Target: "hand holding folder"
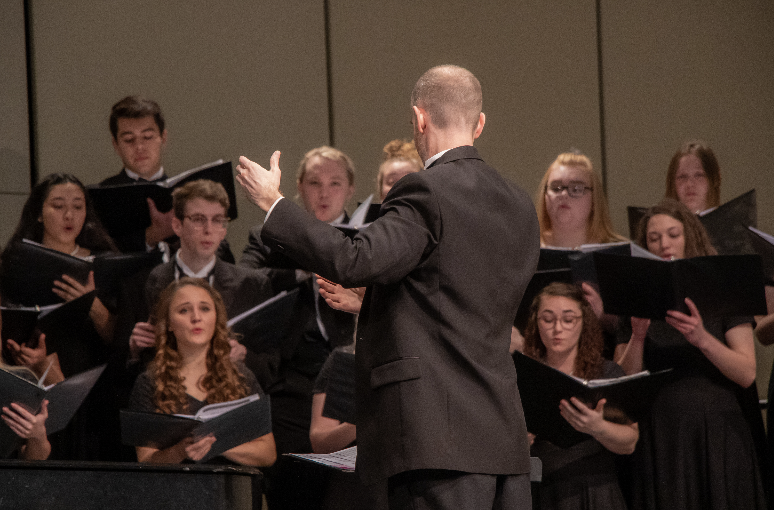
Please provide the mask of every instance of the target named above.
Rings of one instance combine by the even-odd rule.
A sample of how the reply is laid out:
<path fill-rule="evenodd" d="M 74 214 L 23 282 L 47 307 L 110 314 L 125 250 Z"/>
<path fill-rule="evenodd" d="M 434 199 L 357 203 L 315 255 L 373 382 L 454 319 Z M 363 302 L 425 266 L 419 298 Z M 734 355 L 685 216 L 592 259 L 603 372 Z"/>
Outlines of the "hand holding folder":
<path fill-rule="evenodd" d="M 174 415 L 158 413 L 122 410 L 120 415 L 122 440 L 127 445 L 166 449 L 179 443 L 187 438 L 191 438 L 195 441 L 210 436 L 214 438 L 208 452 L 198 461 L 203 462 L 211 459 L 235 447 L 267 434 L 271 432 L 271 410 L 269 396 L 255 394 L 238 400 L 204 406 L 196 415 Z"/>

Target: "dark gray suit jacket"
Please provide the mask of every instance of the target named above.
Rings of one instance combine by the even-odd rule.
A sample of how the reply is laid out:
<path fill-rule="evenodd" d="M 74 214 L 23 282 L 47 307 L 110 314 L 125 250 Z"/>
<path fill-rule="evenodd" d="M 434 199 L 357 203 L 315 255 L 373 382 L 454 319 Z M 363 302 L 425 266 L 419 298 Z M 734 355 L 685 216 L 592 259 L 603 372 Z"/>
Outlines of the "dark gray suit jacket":
<path fill-rule="evenodd" d="M 539 252 L 539 230 L 534 206 L 525 191 L 512 186 L 482 160 L 473 146 L 464 146 L 448 151 L 427 170 L 406 176 L 395 185 L 383 203 L 379 218 L 351 241 L 330 226 L 315 220 L 287 199 L 279 202 L 263 226 L 262 239 L 272 249 L 287 254 L 307 268 L 347 287 L 368 285 L 357 332 L 357 402 L 358 470 L 366 484 L 407 470 L 442 469 L 491 474 L 523 474 L 529 472 L 528 441 L 512 357 L 508 353 L 511 328 L 521 297 L 536 268 Z"/>

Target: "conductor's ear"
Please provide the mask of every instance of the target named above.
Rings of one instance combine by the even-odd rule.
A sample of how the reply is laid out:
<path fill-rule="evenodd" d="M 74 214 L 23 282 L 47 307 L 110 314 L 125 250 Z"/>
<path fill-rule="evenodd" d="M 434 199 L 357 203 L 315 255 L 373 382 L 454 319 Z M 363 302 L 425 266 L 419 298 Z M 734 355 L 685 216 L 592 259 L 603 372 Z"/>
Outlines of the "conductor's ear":
<path fill-rule="evenodd" d="M 473 134 L 473 138 L 476 139 L 480 136 L 483 130 L 485 123 L 485 113 L 481 112 Z"/>
<path fill-rule="evenodd" d="M 417 131 L 421 133 L 424 133 L 427 127 L 428 118 L 425 110 L 416 106 L 412 106 L 414 114 L 414 124 Z"/>

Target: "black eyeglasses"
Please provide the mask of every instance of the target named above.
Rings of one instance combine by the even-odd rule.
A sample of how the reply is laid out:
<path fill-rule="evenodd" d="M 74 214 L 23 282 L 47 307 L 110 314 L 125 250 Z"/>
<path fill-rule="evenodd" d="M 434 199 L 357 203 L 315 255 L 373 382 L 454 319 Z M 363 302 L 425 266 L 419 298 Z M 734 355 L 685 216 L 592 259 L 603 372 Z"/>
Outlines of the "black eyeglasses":
<path fill-rule="evenodd" d="M 209 222 L 214 229 L 220 229 L 225 230 L 227 227 L 230 220 L 228 217 L 217 216 L 210 219 L 203 215 L 197 214 L 195 215 L 183 216 L 191 222 L 196 230 L 204 230 Z"/>
<path fill-rule="evenodd" d="M 580 198 L 588 191 L 592 190 L 593 188 L 584 184 L 573 184 L 567 185 L 551 184 L 547 185 L 546 192 L 555 196 L 561 195 L 563 191 L 567 191 L 569 197 L 574 198 Z"/>
<path fill-rule="evenodd" d="M 548 312 L 537 317 L 539 321 L 545 328 L 552 328 L 557 322 L 561 322 L 562 326 L 567 329 L 571 329 L 582 319 L 582 315 L 565 314 L 559 317 L 552 313 Z"/>

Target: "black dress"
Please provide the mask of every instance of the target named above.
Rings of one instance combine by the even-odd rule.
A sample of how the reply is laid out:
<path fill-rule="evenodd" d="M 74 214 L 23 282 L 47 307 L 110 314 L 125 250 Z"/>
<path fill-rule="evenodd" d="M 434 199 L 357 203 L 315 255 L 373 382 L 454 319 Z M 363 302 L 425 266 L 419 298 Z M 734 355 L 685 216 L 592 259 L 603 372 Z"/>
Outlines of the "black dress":
<path fill-rule="evenodd" d="M 540 458 L 543 464 L 542 480 L 533 493 L 533 508 L 543 510 L 582 510 L 589 509 L 612 510 L 626 510 L 626 504 L 618 482 L 616 471 L 616 455 L 608 450 L 589 435 L 589 438 L 569 448 L 561 448 L 537 436 L 531 448 L 531 455 Z M 605 359 L 601 378 L 612 378 L 625 375 L 622 369 L 611 361 Z"/>
<path fill-rule="evenodd" d="M 152 375 L 148 370 L 139 375 L 135 382 L 130 398 L 129 409 L 134 411 L 151 412 L 157 412 L 154 400 L 155 387 L 155 383 Z M 236 363 L 237 370 L 245 377 L 247 384 L 249 396 L 257 393 L 263 395 L 263 392 L 254 374 L 241 363 Z M 188 408 L 184 413 L 192 415 L 195 414 L 202 408 L 211 402 L 199 400 L 186 393 Z M 207 462 L 211 464 L 233 464 L 235 463 L 222 456 L 217 456 Z"/>
<path fill-rule="evenodd" d="M 640 439 L 633 458 L 634 468 L 632 507 L 636 509 L 686 509 L 690 510 L 749 509 L 762 509 L 766 507 L 764 489 L 760 468 L 759 449 L 764 446 L 756 443 L 762 436 L 762 419 L 757 407 L 757 392 L 754 386 L 744 389 L 724 376 L 697 348 L 693 346 L 676 330 L 662 321 L 653 321 L 648 331 L 643 361 L 645 368 L 652 371 L 673 367 L 679 377 L 662 388 L 655 400 L 649 418 L 640 422 Z M 726 331 L 738 325 L 752 321 L 748 318 L 722 319 L 704 318 L 704 328 L 724 344 Z"/>

